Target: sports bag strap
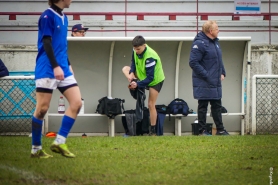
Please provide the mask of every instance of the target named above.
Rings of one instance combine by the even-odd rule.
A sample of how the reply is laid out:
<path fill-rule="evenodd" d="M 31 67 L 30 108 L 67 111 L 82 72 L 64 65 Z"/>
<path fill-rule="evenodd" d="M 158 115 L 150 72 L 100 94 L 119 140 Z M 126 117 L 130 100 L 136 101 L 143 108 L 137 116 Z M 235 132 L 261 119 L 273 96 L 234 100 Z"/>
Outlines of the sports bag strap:
<path fill-rule="evenodd" d="M 173 101 L 178 101 L 185 102 L 183 99 L 177 98 Z"/>
<path fill-rule="evenodd" d="M 118 99 L 122 102 L 121 105 L 123 106 L 121 106 L 123 110 L 123 113 L 125 111 L 123 103 L 124 105 L 125 101 L 124 99 Z"/>

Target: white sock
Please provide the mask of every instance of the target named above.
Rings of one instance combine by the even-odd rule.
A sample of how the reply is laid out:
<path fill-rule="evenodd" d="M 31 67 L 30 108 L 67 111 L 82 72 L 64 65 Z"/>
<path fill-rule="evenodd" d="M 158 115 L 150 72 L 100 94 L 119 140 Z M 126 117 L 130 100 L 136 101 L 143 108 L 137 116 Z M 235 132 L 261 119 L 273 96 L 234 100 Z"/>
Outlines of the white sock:
<path fill-rule="evenodd" d="M 42 146 L 41 145 L 37 146 L 38 145 L 32 145 L 32 148 L 31 153 L 35 153 L 39 150 L 42 150 Z"/>
<path fill-rule="evenodd" d="M 65 144 L 66 140 L 67 139 L 63 136 L 59 135 L 57 135 L 56 140 L 55 138 L 54 144 Z"/>

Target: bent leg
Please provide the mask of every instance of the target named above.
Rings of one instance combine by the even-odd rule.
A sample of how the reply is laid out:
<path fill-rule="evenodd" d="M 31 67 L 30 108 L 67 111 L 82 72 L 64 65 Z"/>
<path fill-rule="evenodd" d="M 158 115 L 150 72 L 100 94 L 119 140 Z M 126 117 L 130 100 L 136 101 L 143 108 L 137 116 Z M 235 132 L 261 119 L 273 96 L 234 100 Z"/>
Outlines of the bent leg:
<path fill-rule="evenodd" d="M 78 86 L 74 86 L 66 90 L 63 94 L 65 96 L 69 103 L 69 106 L 65 113 L 65 115 L 66 115 L 74 119 L 76 119 L 77 115 L 78 114 L 80 110 L 82 105 L 81 94 L 80 90 Z"/>
<path fill-rule="evenodd" d="M 64 144 L 66 141 L 66 139 L 76 119 L 82 105 L 81 96 L 81 94 L 78 86 L 73 86 L 64 91 L 63 95 L 65 96 L 69 103 L 69 106 L 66 111 L 65 114 L 62 119 L 62 123 L 56 139 L 57 144 Z"/>
<path fill-rule="evenodd" d="M 67 89 L 63 92 L 63 94 L 69 102 L 69 106 L 65 113 L 64 117 L 62 119 L 62 123 L 60 129 L 54 142 L 51 146 L 50 149 L 54 152 L 59 153 L 65 157 L 74 158 L 75 156 L 74 154 L 70 152 L 65 143 L 66 143 L 66 139 L 74 123 L 78 113 L 82 105 L 81 96 L 80 90 L 77 84 L 72 84 L 76 86 L 72 86 Z"/>
<path fill-rule="evenodd" d="M 137 77 L 136 76 L 136 75 L 132 73 L 131 74 L 129 73 L 131 68 L 129 67 L 131 66 L 124 66 L 122 69 L 122 71 L 125 76 L 128 80 L 128 82 L 130 82 Z"/>
<path fill-rule="evenodd" d="M 43 120 L 46 113 L 47 113 L 52 96 L 52 93 L 46 93 L 40 92 L 36 92 L 36 109 L 33 115 L 36 118 L 40 120 Z"/>
<path fill-rule="evenodd" d="M 127 79 L 129 78 L 129 72 L 131 68 L 129 67 L 131 66 L 124 66 L 122 69 L 123 74 L 124 74 Z"/>

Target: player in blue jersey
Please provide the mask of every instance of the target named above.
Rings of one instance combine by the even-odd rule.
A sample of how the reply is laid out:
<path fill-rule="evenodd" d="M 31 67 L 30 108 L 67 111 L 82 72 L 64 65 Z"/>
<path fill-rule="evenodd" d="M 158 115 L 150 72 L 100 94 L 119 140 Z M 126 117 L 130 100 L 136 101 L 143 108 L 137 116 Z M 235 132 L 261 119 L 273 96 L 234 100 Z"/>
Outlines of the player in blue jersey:
<path fill-rule="evenodd" d="M 66 143 L 66 139 L 74 123 L 82 104 L 81 99 L 81 94 L 75 78 L 74 78 L 72 69 L 67 54 L 67 36 L 68 20 L 66 15 L 62 12 L 64 8 L 69 8 L 72 0 L 48 0 L 49 8 L 43 12 L 39 19 L 38 26 L 38 54 L 36 60 L 35 74 L 36 88 L 36 109 L 32 118 L 32 144 L 31 157 L 38 158 L 46 158 L 53 157 L 42 150 L 41 136 L 43 121 L 44 117 L 48 110 L 52 95 L 53 90 L 57 88 L 66 98 L 69 103 L 69 107 L 66 111 L 64 117 L 63 115 L 61 126 L 56 138 L 50 148 L 54 152 L 59 153 L 66 157 L 72 158 L 76 156 L 68 150 Z"/>

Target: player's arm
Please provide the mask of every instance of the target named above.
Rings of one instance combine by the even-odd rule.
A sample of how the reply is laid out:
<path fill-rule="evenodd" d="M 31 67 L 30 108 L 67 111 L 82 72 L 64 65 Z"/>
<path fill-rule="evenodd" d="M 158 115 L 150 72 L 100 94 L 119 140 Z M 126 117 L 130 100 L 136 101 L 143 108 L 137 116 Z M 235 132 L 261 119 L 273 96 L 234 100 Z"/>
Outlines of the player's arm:
<path fill-rule="evenodd" d="M 59 66 L 54 55 L 54 53 L 52 45 L 52 40 L 51 42 L 52 38 L 49 36 L 44 36 L 42 42 L 43 40 L 43 46 L 47 56 L 48 56 L 50 62 L 53 69 Z"/>
<path fill-rule="evenodd" d="M 51 65 L 54 71 L 54 75 L 57 80 L 63 80 L 64 78 L 64 74 L 62 70 L 58 64 L 54 55 L 54 53 L 51 40 L 53 39 L 49 36 L 44 36 L 42 42 L 43 40 L 43 46 L 47 56 L 49 59 Z"/>
<path fill-rule="evenodd" d="M 134 50 L 132 53 L 131 62 L 129 74 L 129 78 L 128 79 L 130 83 L 134 78 L 136 78 L 135 75 L 136 69 L 134 57 L 134 52 L 133 54 Z"/>
<path fill-rule="evenodd" d="M 135 73 L 136 69 L 135 65 L 134 54 L 133 55 L 134 50 L 132 53 L 131 63 L 130 70 L 129 74 L 130 73 Z"/>

